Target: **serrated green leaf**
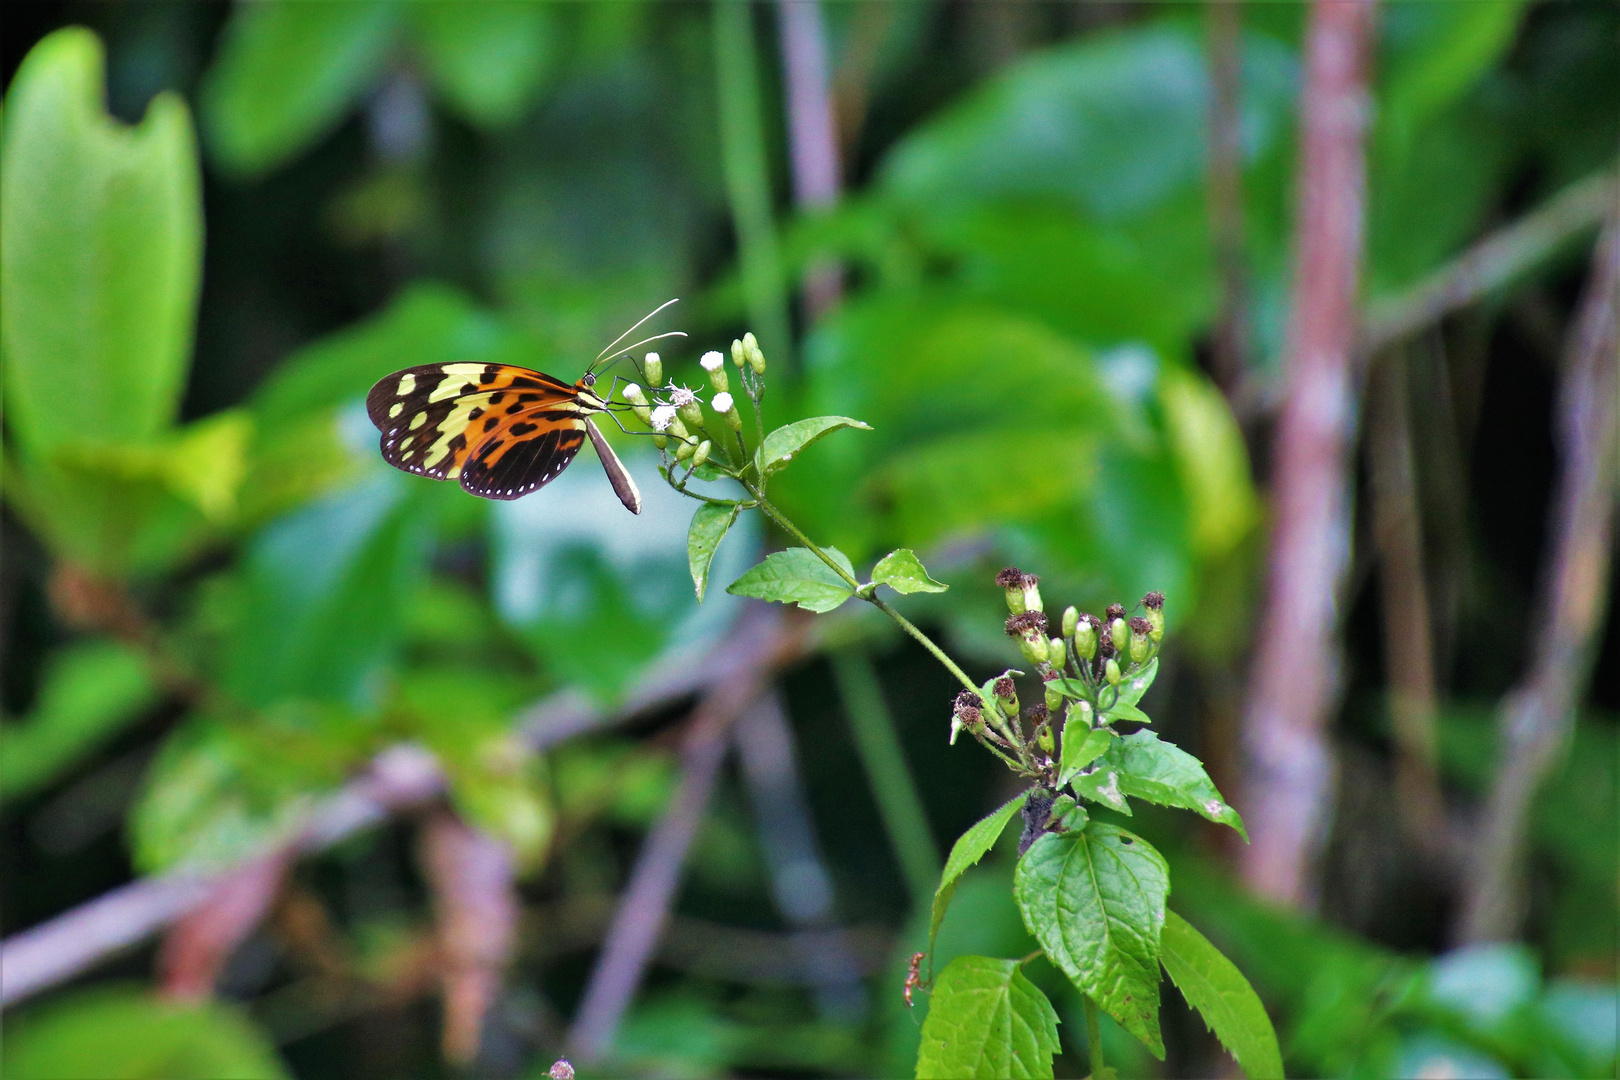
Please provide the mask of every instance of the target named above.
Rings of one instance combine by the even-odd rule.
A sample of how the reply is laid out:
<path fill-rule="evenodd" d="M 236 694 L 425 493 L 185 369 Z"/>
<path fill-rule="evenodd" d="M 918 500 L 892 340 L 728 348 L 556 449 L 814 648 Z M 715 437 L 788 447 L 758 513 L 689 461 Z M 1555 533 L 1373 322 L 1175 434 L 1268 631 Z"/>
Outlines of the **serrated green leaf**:
<path fill-rule="evenodd" d="M 777 429 L 767 435 L 756 453 L 755 464 L 761 478 L 768 477 L 786 467 L 792 458 L 806 447 L 833 431 L 843 428 L 871 430 L 869 425 L 861 421 L 842 416 L 820 416 L 793 422 Z"/>
<path fill-rule="evenodd" d="M 938 977 L 923 1026 L 916 1071 L 919 1080 L 962 1077 L 1009 1078 L 1052 1078 L 1052 1057 L 1060 1049 L 1057 1014 L 1044 994 L 1022 974 L 1018 961 L 963 955 L 954 959 Z"/>
<path fill-rule="evenodd" d="M 946 591 L 948 586 L 931 578 L 923 564 L 911 549 L 900 548 L 883 557 L 873 569 L 871 579 L 874 583 L 886 585 L 903 594 L 922 592 L 935 593 Z"/>
<path fill-rule="evenodd" d="M 1119 703 L 1105 711 L 1103 715 L 1104 722 L 1111 723 L 1118 721 L 1128 721 L 1145 724 L 1153 723 L 1151 717 L 1133 704 Z"/>
<path fill-rule="evenodd" d="M 1022 807 L 1029 794 L 1026 790 L 972 826 L 959 837 L 951 849 L 932 903 L 929 933 L 928 950 L 932 955 L 935 940 L 961 876 L 993 848 L 1009 821 Z"/>
<path fill-rule="evenodd" d="M 853 595 L 852 587 L 808 549 L 796 547 L 773 553 L 730 585 L 727 593 L 783 603 L 795 603 L 802 608 L 819 614 L 834 610 Z M 848 559 L 835 548 L 823 549 L 853 577 L 853 568 Z"/>
<path fill-rule="evenodd" d="M 1159 661 L 1156 656 L 1140 671 L 1122 680 L 1118 688 L 1118 696 L 1111 707 L 1122 705 L 1136 705 L 1153 683 L 1158 672 Z"/>
<path fill-rule="evenodd" d="M 173 421 L 183 392 L 191 349 L 202 255 L 200 175 L 190 118 L 184 102 L 171 92 L 157 95 L 138 126 L 121 125 L 106 113 L 103 45 L 89 30 L 71 27 L 48 35 L 26 55 L 7 95 L 3 153 L 0 157 L 0 295 L 0 325 L 6 356 L 5 401 L 7 432 L 36 461 L 67 444 L 91 440 L 104 445 L 141 445 L 162 437 Z"/>
<path fill-rule="evenodd" d="M 1129 816 L 1133 815 L 1122 786 L 1121 769 L 1105 757 L 1082 767 L 1071 779 L 1071 787 L 1077 795 L 1101 803 L 1118 812 Z"/>
<path fill-rule="evenodd" d="M 1170 743 L 1161 741 L 1151 730 L 1140 730 L 1125 737 L 1104 756 L 1099 771 L 1119 772 L 1118 788 L 1123 794 L 1159 804 L 1193 810 L 1209 820 L 1231 826 L 1247 839 L 1246 831 L 1236 810 L 1225 802 L 1197 758 Z"/>
<path fill-rule="evenodd" d="M 1032 844 L 1017 865 L 1013 889 L 1025 923 L 1047 955 L 1071 980 L 1162 1060 L 1164 1051 L 1158 1023 L 1159 952 L 1169 884 L 1168 868 L 1162 856 L 1144 840 L 1113 825 L 1093 820 L 1081 832 L 1043 835 Z"/>
<path fill-rule="evenodd" d="M 224 167 L 245 174 L 259 173 L 284 162 L 335 127 L 381 72 L 396 36 L 398 7 L 378 0 L 349 0 L 343 3 L 301 3 L 284 0 L 235 7 L 213 66 L 205 77 L 201 93 L 201 108 L 210 156 Z"/>
<path fill-rule="evenodd" d="M 1275 1029 L 1259 998 L 1240 970 L 1198 931 L 1173 911 L 1167 911 L 1161 938 L 1161 960 L 1166 972 L 1251 1080 L 1271 1080 L 1285 1076 Z"/>
<path fill-rule="evenodd" d="M 710 565 L 717 547 L 738 517 L 740 506 L 712 503 L 702 503 L 694 514 L 690 525 L 687 542 L 689 566 L 697 597 L 700 603 L 705 595 Z"/>
<path fill-rule="evenodd" d="M 1101 728 L 1089 729 L 1072 717 L 1065 724 L 1062 740 L 1058 786 L 1062 788 L 1070 783 L 1082 768 L 1103 755 L 1117 736 L 1112 732 Z"/>

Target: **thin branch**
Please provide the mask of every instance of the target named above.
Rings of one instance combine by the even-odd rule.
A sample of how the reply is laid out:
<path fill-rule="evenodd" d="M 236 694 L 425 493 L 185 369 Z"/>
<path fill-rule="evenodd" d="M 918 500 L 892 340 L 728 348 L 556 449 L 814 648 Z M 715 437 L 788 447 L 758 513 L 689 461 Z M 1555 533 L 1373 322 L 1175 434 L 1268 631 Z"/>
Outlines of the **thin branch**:
<path fill-rule="evenodd" d="M 786 91 L 787 121 L 795 201 L 801 212 L 825 209 L 837 203 L 841 186 L 841 165 L 830 92 L 825 27 L 819 0 L 781 0 L 778 5 L 780 42 Z M 813 322 L 838 304 L 842 290 L 842 272 L 835 262 L 808 267 L 803 281 L 804 309 L 808 321 Z"/>
<path fill-rule="evenodd" d="M 1522 862 L 1530 809 L 1537 790 L 1561 761 L 1573 732 L 1578 698 L 1591 673 L 1603 620 L 1613 542 L 1616 472 L 1616 399 L 1620 386 L 1620 200 L 1617 196 L 1595 254 L 1591 276 L 1571 335 L 1557 405 L 1557 433 L 1562 466 L 1553 497 L 1550 528 L 1551 546 L 1538 603 L 1538 617 L 1527 627 L 1534 643 L 1532 664 L 1524 681 L 1503 700 L 1498 717 L 1502 758 L 1490 792 L 1465 895 L 1459 938 L 1468 943 L 1513 937 L 1523 913 Z"/>
<path fill-rule="evenodd" d="M 584 1062 L 598 1062 L 606 1055 L 664 929 L 690 846 L 708 806 L 726 750 L 731 727 L 758 698 L 764 687 L 764 677 L 757 671 L 745 671 L 712 686 L 694 712 L 681 747 L 681 780 L 668 808 L 645 841 L 586 989 L 567 1042 L 571 1057 Z"/>
<path fill-rule="evenodd" d="M 1569 240 L 1600 224 L 1620 189 L 1613 172 L 1604 172 L 1575 183 L 1534 211 L 1490 235 L 1410 289 L 1397 296 L 1377 299 L 1367 306 L 1360 345 L 1370 353 L 1376 353 L 1453 312 L 1507 286 L 1562 248 Z"/>
<path fill-rule="evenodd" d="M 1258 640 L 1243 738 L 1251 764 L 1244 810 L 1253 843 L 1243 853 L 1243 873 L 1251 888 L 1270 899 L 1298 906 L 1309 901 L 1310 862 L 1324 825 L 1331 789 L 1331 756 L 1322 733 L 1333 694 L 1337 598 L 1348 545 L 1347 469 L 1352 421 L 1352 364 L 1365 213 L 1365 136 L 1368 114 L 1366 71 L 1375 12 L 1372 0 L 1315 0 L 1307 32 L 1302 122 L 1300 195 L 1294 234 L 1298 247 L 1284 399 L 1274 446 L 1274 521 L 1269 560 L 1268 600 Z"/>
<path fill-rule="evenodd" d="M 1373 372 L 1369 382 L 1367 452 L 1370 468 L 1373 530 L 1379 565 L 1380 597 L 1384 628 L 1384 654 L 1389 683 L 1389 705 L 1395 754 L 1395 783 L 1401 818 L 1412 839 L 1423 850 L 1438 853 L 1444 830 L 1444 806 L 1437 772 L 1436 696 L 1429 594 L 1424 566 L 1424 546 L 1413 452 L 1408 383 L 1409 369 L 1403 352 L 1399 346 Z"/>

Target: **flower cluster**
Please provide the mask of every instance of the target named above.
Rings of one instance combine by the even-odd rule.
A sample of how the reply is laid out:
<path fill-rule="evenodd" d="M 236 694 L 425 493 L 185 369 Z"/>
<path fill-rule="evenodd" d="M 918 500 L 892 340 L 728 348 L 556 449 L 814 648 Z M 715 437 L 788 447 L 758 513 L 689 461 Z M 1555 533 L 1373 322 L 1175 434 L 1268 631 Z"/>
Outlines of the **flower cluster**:
<path fill-rule="evenodd" d="M 647 352 L 641 365 L 648 389 L 636 383 L 628 383 L 620 393 L 634 415 L 652 431 L 654 443 L 662 454 L 664 475 L 681 491 L 693 472 L 707 464 L 718 446 L 721 452 L 719 462 L 733 469 L 745 467 L 748 455 L 742 436 L 743 421 L 721 351 L 704 352 L 698 363 L 708 378 L 710 392 L 709 409 L 725 426 L 712 425 L 705 412 L 703 398 L 698 389 L 665 380 L 662 360 L 658 353 Z M 752 332 L 732 343 L 731 352 L 744 391 L 752 403 L 758 420 L 766 361 Z M 673 468 L 684 464 L 686 473 L 677 480 Z"/>

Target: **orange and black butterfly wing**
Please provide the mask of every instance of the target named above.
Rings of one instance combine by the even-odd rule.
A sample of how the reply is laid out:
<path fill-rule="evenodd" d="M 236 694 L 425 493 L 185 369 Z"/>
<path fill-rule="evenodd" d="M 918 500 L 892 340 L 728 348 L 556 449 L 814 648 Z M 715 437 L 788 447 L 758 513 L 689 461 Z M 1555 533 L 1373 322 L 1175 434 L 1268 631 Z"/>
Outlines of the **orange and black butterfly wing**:
<path fill-rule="evenodd" d="M 381 452 L 385 460 L 402 470 L 436 479 L 459 479 L 471 454 L 498 429 L 527 412 L 577 411 L 575 387 L 542 373 L 510 365 L 455 363 L 416 366 L 395 372 L 374 385 L 367 397 L 368 415 L 381 432 Z"/>
<path fill-rule="evenodd" d="M 458 475 L 463 488 L 474 495 L 501 500 L 516 499 L 533 492 L 556 478 L 574 458 L 586 437 L 587 423 L 581 410 L 571 402 L 566 405 L 534 409 L 501 419 L 473 449 Z"/>

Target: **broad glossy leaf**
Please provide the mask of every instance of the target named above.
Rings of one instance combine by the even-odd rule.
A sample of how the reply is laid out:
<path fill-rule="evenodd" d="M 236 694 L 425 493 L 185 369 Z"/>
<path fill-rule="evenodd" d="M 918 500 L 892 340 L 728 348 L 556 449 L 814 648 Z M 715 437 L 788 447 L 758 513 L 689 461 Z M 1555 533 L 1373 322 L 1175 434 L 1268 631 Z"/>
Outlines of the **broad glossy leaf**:
<path fill-rule="evenodd" d="M 1079 987 L 1162 1060 L 1164 1052 L 1158 1024 L 1160 935 L 1165 919 L 1165 899 L 1169 890 L 1168 868 L 1162 856 L 1143 839 L 1107 823 L 1092 820 L 1081 832 L 1042 835 L 1017 863 L 1014 892 L 1026 924 L 1051 960 Z"/>
<path fill-rule="evenodd" d="M 397 6 L 380 0 L 347 0 L 341 3 L 304 3 L 293 0 L 269 0 L 234 8 L 214 64 L 205 77 L 201 93 L 202 114 L 210 155 L 223 167 L 246 175 L 262 172 L 285 162 L 333 129 L 380 74 L 396 38 Z"/>
<path fill-rule="evenodd" d="M 380 472 L 275 521 L 255 539 L 245 558 L 242 606 L 230 645 L 226 678 L 231 691 L 249 704 L 264 705 L 291 695 L 360 705 L 377 692 L 376 678 L 389 661 L 400 634 L 403 607 L 425 573 L 433 524 L 427 500 L 436 493 L 407 479 Z"/>
<path fill-rule="evenodd" d="M 739 507 L 735 504 L 725 505 L 703 502 L 694 513 L 690 524 L 687 542 L 689 566 L 698 601 L 702 601 L 706 588 L 710 565 L 717 547 L 738 517 Z"/>
<path fill-rule="evenodd" d="M 932 953 L 935 941 L 961 876 L 992 849 L 1013 816 L 1019 812 L 1028 796 L 1027 792 L 1020 794 L 972 826 L 959 837 L 951 849 L 932 903 L 930 922 L 928 951 Z"/>
<path fill-rule="evenodd" d="M 236 1007 L 220 1001 L 186 1002 L 161 999 L 147 990 L 122 984 L 72 991 L 18 1017 L 9 1016 L 1 1072 L 8 1077 L 47 1080 L 90 1077 L 125 1080 L 279 1080 L 290 1075 L 277 1056 L 271 1040 Z"/>
<path fill-rule="evenodd" d="M 458 0 L 416 0 L 405 7 L 415 42 L 439 94 L 465 117 L 483 126 L 507 126 L 518 120 L 534 98 L 550 66 L 554 52 L 556 31 L 553 8 L 530 0 L 504 0 L 498 3 L 465 3 Z"/>
<path fill-rule="evenodd" d="M 0 168 L 0 293 L 6 298 L 0 317 L 6 355 L 5 395 L 8 432 L 28 455 L 43 456 L 68 443 L 141 444 L 161 436 L 175 418 L 190 356 L 201 261 L 201 195 L 194 137 L 185 103 L 172 93 L 157 95 L 138 127 L 122 126 L 104 111 L 103 47 L 93 33 L 74 27 L 46 36 L 25 58 L 8 93 Z"/>
<path fill-rule="evenodd" d="M 952 1077 L 1018 1078 L 1052 1078 L 1052 1057 L 1060 1049 L 1057 1014 L 1044 994 L 1021 973 L 1019 961 L 963 955 L 953 960 L 937 978 L 922 1031 L 915 1075 L 923 1080 Z"/>
<path fill-rule="evenodd" d="M 1117 737 L 1113 732 L 1100 728 L 1087 729 L 1072 713 L 1063 728 L 1058 786 L 1066 787 L 1081 769 L 1103 755 Z"/>
<path fill-rule="evenodd" d="M 543 666 L 558 682 L 580 687 L 600 701 L 609 703 L 649 668 L 668 669 L 696 663 L 730 627 L 742 602 L 728 595 L 709 596 L 699 605 L 693 589 L 686 543 L 692 503 L 664 483 L 657 473 L 657 457 L 634 444 L 617 450 L 644 496 L 643 514 L 627 514 L 595 461 L 580 460 L 539 493 L 491 508 L 495 557 L 492 578 L 495 605 L 505 623 L 519 630 Z M 758 515 L 741 517 L 712 559 L 710 576 L 726 581 L 745 570 L 759 549 Z M 736 486 L 716 486 L 715 496 L 733 498 L 743 494 Z"/>
<path fill-rule="evenodd" d="M 946 591 L 948 586 L 931 578 L 923 564 L 911 549 L 901 548 L 885 556 L 874 566 L 871 579 L 875 583 L 886 585 L 903 594 L 921 592 L 936 593 Z"/>
<path fill-rule="evenodd" d="M 1225 803 L 1198 759 L 1170 743 L 1161 741 L 1153 731 L 1143 729 L 1126 736 L 1100 760 L 1099 772 L 1118 773 L 1118 787 L 1124 794 L 1158 804 L 1191 809 L 1209 820 L 1231 826 L 1247 839 L 1246 832 L 1237 811 Z"/>
<path fill-rule="evenodd" d="M 1160 960 L 1169 976 L 1251 1080 L 1280 1080 L 1284 1075 L 1281 1054 L 1275 1030 L 1261 1000 L 1238 968 L 1198 931 L 1173 911 L 1167 911 L 1161 938 Z"/>
<path fill-rule="evenodd" d="M 1105 756 L 1082 767 L 1071 777 L 1071 786 L 1076 795 L 1102 804 L 1124 815 L 1133 816 L 1123 787 L 1122 770 Z"/>
<path fill-rule="evenodd" d="M 0 754 L 0 799 L 11 800 L 24 797 L 45 784 L 146 709 L 157 697 L 157 683 L 145 657 L 127 646 L 110 642 L 87 642 L 67 647 L 50 658 L 32 709 L 22 720 L 8 722 L 0 728 L 5 753 Z"/>
<path fill-rule="evenodd" d="M 807 548 L 791 548 L 771 554 L 727 588 L 728 593 L 782 603 L 797 603 L 801 608 L 818 613 L 834 610 L 853 595 L 853 588 Z M 823 548 L 852 575 L 853 571 L 850 561 L 834 548 Z"/>
<path fill-rule="evenodd" d="M 818 416 L 790 423 L 767 434 L 756 454 L 755 464 L 762 477 L 767 477 L 787 467 L 794 456 L 813 443 L 834 431 L 844 428 L 872 430 L 869 424 L 845 416 Z"/>

